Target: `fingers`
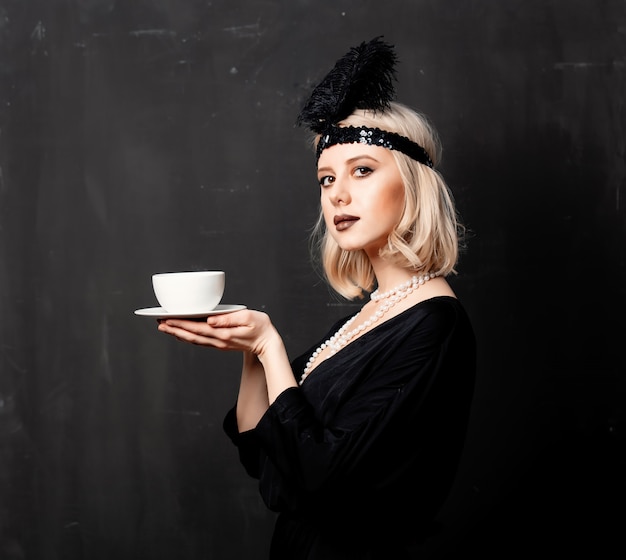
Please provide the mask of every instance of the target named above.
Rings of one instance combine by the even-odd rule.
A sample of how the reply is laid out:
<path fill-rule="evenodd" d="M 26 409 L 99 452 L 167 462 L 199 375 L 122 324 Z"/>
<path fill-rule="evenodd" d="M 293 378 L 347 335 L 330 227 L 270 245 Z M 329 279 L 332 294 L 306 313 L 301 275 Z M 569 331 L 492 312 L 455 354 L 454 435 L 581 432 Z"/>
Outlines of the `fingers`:
<path fill-rule="evenodd" d="M 204 327 L 208 326 L 216 328 L 232 328 L 242 326 L 249 324 L 250 313 L 246 310 L 236 312 L 214 315 L 199 319 L 188 319 L 162 318 L 158 320 L 159 324 L 165 324 L 176 327 L 183 328 L 192 332 L 196 332 L 201 333 L 205 331 Z"/>
<path fill-rule="evenodd" d="M 259 341 L 263 339 L 263 335 L 271 325 L 269 318 L 265 313 L 247 310 L 242 310 L 236 312 L 210 316 L 204 321 L 196 321 L 185 319 L 176 319 L 172 318 L 159 321 L 159 331 L 172 335 L 178 339 L 194 344 L 213 347 L 226 350 L 244 350 L 255 351 L 259 346 Z"/>
<path fill-rule="evenodd" d="M 166 332 L 170 334 L 176 333 L 177 336 L 186 333 L 193 335 L 211 337 L 213 330 L 205 321 L 197 321 L 178 319 L 167 319 L 159 323 L 158 329 L 162 332 Z M 185 335 L 185 339 L 190 338 Z"/>
<path fill-rule="evenodd" d="M 167 319 L 159 321 L 158 330 L 162 332 L 173 336 L 180 340 L 199 345 L 214 347 L 220 349 L 241 349 L 241 343 L 236 341 L 250 329 L 241 326 L 241 321 L 231 318 L 226 318 L 228 314 L 216 316 L 211 316 L 205 321 L 199 321 L 184 319 Z"/>
<path fill-rule="evenodd" d="M 207 317 L 206 322 L 209 325 L 216 328 L 231 328 L 250 325 L 253 314 L 248 310 L 235 311 L 237 312 L 214 315 Z"/>
<path fill-rule="evenodd" d="M 207 346 L 222 349 L 227 349 L 228 345 L 224 341 L 212 336 L 209 328 L 205 325 L 199 324 L 199 326 L 188 324 L 194 322 L 188 321 L 164 321 L 159 323 L 158 330 L 163 333 L 168 334 L 182 341 L 197 345 Z"/>

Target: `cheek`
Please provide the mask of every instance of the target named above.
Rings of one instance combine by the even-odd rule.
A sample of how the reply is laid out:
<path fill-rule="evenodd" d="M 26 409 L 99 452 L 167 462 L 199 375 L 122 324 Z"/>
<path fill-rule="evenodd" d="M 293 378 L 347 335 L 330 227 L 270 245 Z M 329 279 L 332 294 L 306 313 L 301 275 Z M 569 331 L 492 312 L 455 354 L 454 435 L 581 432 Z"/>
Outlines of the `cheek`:
<path fill-rule="evenodd" d="M 396 215 L 399 220 L 402 215 L 405 204 L 405 189 L 402 181 L 400 177 L 396 177 L 394 183 L 394 188 L 390 190 L 389 197 L 389 205 L 392 210 Z"/>
<path fill-rule="evenodd" d="M 398 222 L 401 218 L 404 212 L 405 204 L 404 195 L 402 192 L 402 194 L 397 197 L 396 196 L 395 202 L 396 214 Z"/>
<path fill-rule="evenodd" d="M 395 222 L 399 221 L 402 215 L 404 204 L 403 196 L 396 194 L 387 196 L 379 200 L 378 207 L 389 219 Z"/>
<path fill-rule="evenodd" d="M 324 213 L 329 212 L 333 210 L 333 206 L 330 201 L 327 195 L 323 192 L 320 195 L 320 206 L 322 210 Z"/>
<path fill-rule="evenodd" d="M 329 218 L 332 222 L 333 218 L 333 208 L 329 201 L 327 197 L 322 194 L 320 197 L 320 207 L 326 223 L 328 226 Z"/>

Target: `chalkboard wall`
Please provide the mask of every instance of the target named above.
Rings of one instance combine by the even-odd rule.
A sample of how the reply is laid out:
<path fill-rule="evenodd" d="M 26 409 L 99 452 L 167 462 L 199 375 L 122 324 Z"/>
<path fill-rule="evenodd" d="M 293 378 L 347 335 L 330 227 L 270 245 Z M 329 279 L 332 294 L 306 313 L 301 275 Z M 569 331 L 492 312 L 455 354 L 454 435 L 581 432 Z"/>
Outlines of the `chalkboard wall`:
<path fill-rule="evenodd" d="M 538 549 L 557 558 L 587 550 L 594 559 L 624 552 L 625 501 L 626 313 L 626 2 L 622 0 L 332 0 L 0 0 L 0 559 L 5 560 L 261 560 L 266 558 L 274 517 L 265 508 L 220 426 L 237 393 L 240 356 L 182 344 L 157 333 L 155 320 L 134 315 L 137 308 L 155 305 L 149 275 L 166 270 L 222 269 L 227 275 L 224 303 L 240 303 L 269 312 L 293 356 L 301 352 L 352 305 L 331 293 L 310 264 L 308 234 L 318 212 L 313 156 L 294 118 L 311 88 L 349 47 L 379 35 L 396 45 L 399 56 L 397 97 L 431 116 L 444 142 L 443 169 L 471 235 L 452 284 L 473 318 L 479 344 L 479 375 L 466 450 L 455 487 L 442 514 L 443 530 L 416 558 L 527 558 Z"/>

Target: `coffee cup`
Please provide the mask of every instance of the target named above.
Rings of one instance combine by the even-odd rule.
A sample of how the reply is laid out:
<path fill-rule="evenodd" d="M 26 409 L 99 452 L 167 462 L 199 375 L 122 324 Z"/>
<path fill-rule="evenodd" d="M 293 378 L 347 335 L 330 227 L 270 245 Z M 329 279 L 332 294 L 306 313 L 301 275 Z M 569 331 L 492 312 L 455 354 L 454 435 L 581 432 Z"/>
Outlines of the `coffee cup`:
<path fill-rule="evenodd" d="M 204 271 L 167 272 L 152 274 L 152 283 L 155 295 L 161 307 L 169 313 L 179 313 L 183 314 L 213 311 L 221 300 L 223 296 L 225 285 L 225 271 Z"/>

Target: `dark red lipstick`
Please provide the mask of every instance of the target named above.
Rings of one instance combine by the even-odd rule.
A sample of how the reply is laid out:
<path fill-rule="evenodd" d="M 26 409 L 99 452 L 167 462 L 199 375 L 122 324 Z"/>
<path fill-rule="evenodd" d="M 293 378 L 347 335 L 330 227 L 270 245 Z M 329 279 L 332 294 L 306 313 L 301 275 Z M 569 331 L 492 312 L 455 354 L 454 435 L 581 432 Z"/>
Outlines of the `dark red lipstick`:
<path fill-rule="evenodd" d="M 348 215 L 338 215 L 334 217 L 334 223 L 338 231 L 342 231 L 352 226 L 355 222 L 359 220 L 359 218 L 354 216 Z"/>

